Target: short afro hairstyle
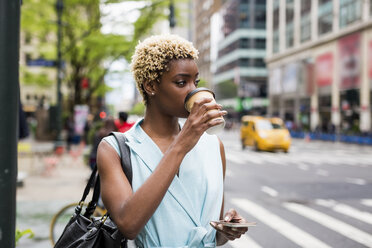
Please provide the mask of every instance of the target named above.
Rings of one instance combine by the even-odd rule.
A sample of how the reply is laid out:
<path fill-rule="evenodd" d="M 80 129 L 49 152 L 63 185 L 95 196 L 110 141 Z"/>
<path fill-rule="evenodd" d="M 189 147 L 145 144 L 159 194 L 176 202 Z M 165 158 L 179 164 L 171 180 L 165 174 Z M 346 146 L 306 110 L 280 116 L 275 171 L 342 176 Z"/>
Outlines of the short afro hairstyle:
<path fill-rule="evenodd" d="M 136 46 L 134 55 L 132 57 L 131 70 L 133 73 L 137 88 L 142 96 L 144 104 L 147 104 L 147 95 L 143 86 L 144 82 L 149 82 L 154 81 L 159 82 L 163 72 L 168 71 L 169 64 L 172 60 L 183 59 L 198 59 L 198 52 L 191 42 L 184 39 L 177 35 L 166 34 L 153 36 L 147 38 Z"/>

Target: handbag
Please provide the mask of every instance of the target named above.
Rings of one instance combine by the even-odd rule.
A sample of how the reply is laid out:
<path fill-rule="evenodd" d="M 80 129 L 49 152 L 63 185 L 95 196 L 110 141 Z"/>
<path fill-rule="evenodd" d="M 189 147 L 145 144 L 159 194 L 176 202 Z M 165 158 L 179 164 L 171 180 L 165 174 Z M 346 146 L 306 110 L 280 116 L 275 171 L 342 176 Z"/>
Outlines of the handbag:
<path fill-rule="evenodd" d="M 115 248 L 120 247 L 127 248 L 127 240 L 120 232 L 116 225 L 111 219 L 108 213 L 101 217 L 93 217 L 93 214 L 97 205 L 100 193 L 100 186 L 99 175 L 97 175 L 97 166 L 95 166 L 88 181 L 79 204 L 76 207 L 73 215 L 65 227 L 60 237 L 54 247 L 57 248 Z M 121 155 L 121 164 L 124 172 L 131 184 L 132 181 L 132 167 L 130 157 L 130 152 L 129 148 L 126 144 L 127 139 L 123 133 L 113 132 L 109 134 L 114 136 L 118 142 Z M 93 196 L 83 214 L 83 206 L 87 196 L 93 184 L 94 184 Z"/>

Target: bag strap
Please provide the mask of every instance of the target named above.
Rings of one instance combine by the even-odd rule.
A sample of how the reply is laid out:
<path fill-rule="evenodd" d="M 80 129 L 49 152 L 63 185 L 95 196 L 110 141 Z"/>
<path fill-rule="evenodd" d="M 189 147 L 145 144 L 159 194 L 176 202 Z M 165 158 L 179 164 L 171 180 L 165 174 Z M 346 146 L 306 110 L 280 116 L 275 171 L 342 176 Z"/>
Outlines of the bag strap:
<path fill-rule="evenodd" d="M 94 182 L 96 178 L 97 168 L 97 166 L 96 165 L 93 169 L 89 179 L 83 193 L 83 195 L 80 201 L 78 206 L 76 207 L 75 211 L 78 215 L 80 213 L 82 208 L 82 204 L 84 203 L 86 198 L 90 191 L 90 189 Z"/>
<path fill-rule="evenodd" d="M 111 132 L 110 135 L 113 135 L 117 141 L 118 143 L 121 156 L 121 164 L 124 172 L 127 178 L 131 185 L 132 185 L 132 171 L 131 158 L 129 146 L 126 143 L 128 140 L 124 133 L 118 132 Z"/>
<path fill-rule="evenodd" d="M 124 134 L 119 132 L 112 132 L 109 134 L 114 136 L 118 143 L 121 156 L 121 162 L 122 168 L 130 183 L 132 186 L 132 168 L 131 161 L 130 150 L 128 146 L 125 142 L 128 140 Z M 95 179 L 95 183 L 93 193 L 92 199 L 89 203 L 85 211 L 84 216 L 88 218 L 92 215 L 97 205 L 100 194 L 100 179 L 98 174 L 96 177 L 97 171 L 97 165 L 95 165 L 89 180 L 86 187 L 82 198 L 80 202 L 84 202 L 86 198 Z"/>

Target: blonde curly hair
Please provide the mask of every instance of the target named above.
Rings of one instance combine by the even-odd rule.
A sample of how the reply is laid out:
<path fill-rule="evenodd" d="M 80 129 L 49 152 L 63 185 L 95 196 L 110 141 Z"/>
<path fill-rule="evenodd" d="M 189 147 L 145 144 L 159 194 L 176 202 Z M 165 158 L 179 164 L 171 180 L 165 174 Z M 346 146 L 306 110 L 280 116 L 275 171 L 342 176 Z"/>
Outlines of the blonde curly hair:
<path fill-rule="evenodd" d="M 166 35 L 158 35 L 147 38 L 136 46 L 134 55 L 132 57 L 131 70 L 134 76 L 137 88 L 143 98 L 143 102 L 147 104 L 148 97 L 143 86 L 144 82 L 148 82 L 155 81 L 159 82 L 163 72 L 169 70 L 169 64 L 172 60 L 179 59 L 198 59 L 198 52 L 191 42 L 184 39 L 177 35 L 172 35 L 168 34 Z"/>

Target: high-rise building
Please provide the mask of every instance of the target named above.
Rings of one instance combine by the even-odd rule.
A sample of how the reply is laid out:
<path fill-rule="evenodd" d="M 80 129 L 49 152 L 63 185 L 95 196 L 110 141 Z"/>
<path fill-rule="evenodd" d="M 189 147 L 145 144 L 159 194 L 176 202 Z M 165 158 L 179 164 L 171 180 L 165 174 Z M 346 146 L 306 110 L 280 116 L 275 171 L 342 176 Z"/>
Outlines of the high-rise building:
<path fill-rule="evenodd" d="M 371 131 L 372 69 L 372 1 L 358 0 L 267 0 L 267 56 L 266 60 L 269 71 L 269 96 L 270 100 L 269 113 L 293 122 L 302 129 L 319 130 L 326 132 L 333 132 L 337 130 L 345 132 L 366 132 Z"/>
<path fill-rule="evenodd" d="M 211 66 L 211 18 L 213 14 L 217 12 L 220 7 L 222 0 L 193 0 L 193 33 L 192 38 L 194 46 L 198 49 L 199 53 L 199 58 L 197 62 L 199 70 L 200 78 L 207 81 L 208 86 L 211 86 L 212 79 Z"/>
<path fill-rule="evenodd" d="M 266 55 L 266 0 L 231 0 L 225 2 L 221 8 L 220 13 L 223 21 L 222 26 L 222 38 L 218 45 L 218 56 L 216 62 L 216 72 L 213 79 L 214 87 L 220 98 L 237 98 L 241 109 L 248 113 L 258 112 L 260 114 L 265 114 L 268 103 L 266 98 L 267 76 L 266 65 L 264 59 Z M 233 88 L 234 84 L 236 89 L 234 94 L 227 92 L 226 88 Z"/>

